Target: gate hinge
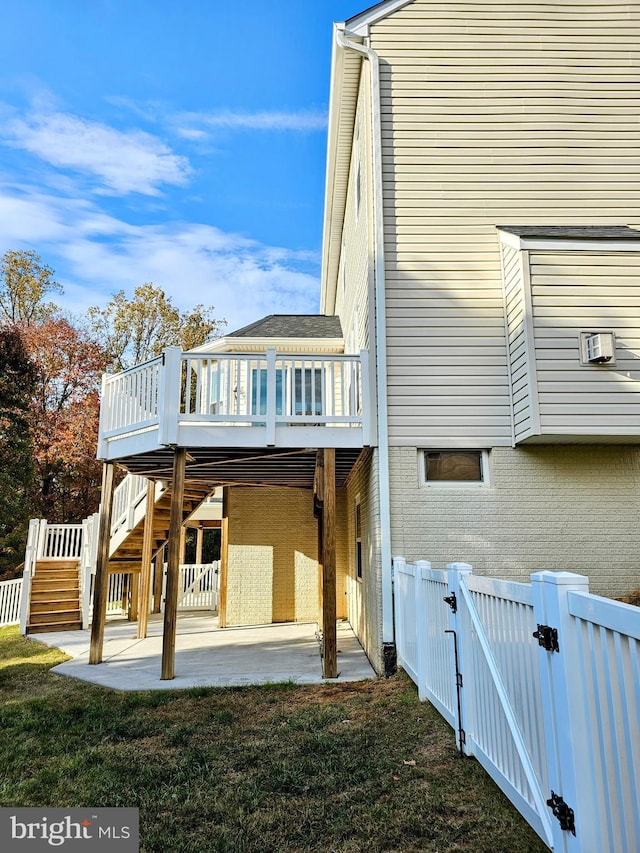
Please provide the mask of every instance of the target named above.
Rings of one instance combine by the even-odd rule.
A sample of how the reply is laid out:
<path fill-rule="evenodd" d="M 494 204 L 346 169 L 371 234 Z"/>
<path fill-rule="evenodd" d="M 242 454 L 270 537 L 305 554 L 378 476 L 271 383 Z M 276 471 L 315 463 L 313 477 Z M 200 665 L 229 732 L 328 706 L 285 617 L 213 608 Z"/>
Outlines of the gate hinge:
<path fill-rule="evenodd" d="M 559 652 L 558 635 L 557 629 L 546 625 L 537 624 L 537 629 L 532 636 L 538 640 L 539 645 L 548 651 L 555 652 Z"/>
<path fill-rule="evenodd" d="M 444 601 L 449 605 L 453 613 L 457 613 L 457 601 L 456 597 L 455 592 L 451 592 L 450 596 L 444 597 Z"/>
<path fill-rule="evenodd" d="M 553 815 L 558 819 L 562 830 L 571 832 L 574 836 L 576 835 L 574 815 L 574 811 L 564 801 L 562 797 L 558 795 L 552 789 L 551 794 L 551 798 L 547 800 L 547 804 L 552 810 Z"/>
<path fill-rule="evenodd" d="M 459 687 L 463 687 L 463 678 L 462 673 L 457 672 L 459 673 L 456 673 L 456 686 Z"/>

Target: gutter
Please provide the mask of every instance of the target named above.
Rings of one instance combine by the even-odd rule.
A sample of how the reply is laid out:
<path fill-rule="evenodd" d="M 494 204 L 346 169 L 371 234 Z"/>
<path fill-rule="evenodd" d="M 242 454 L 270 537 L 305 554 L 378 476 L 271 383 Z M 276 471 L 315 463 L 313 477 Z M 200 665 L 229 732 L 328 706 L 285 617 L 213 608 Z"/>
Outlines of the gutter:
<path fill-rule="evenodd" d="M 342 49 L 355 51 L 370 63 L 371 111 L 374 241 L 375 347 L 376 357 L 378 458 L 379 466 L 379 484 L 382 587 L 382 598 L 383 644 L 394 643 L 394 634 L 392 582 L 391 525 L 390 507 L 387 397 L 386 309 L 382 161 L 379 57 L 371 48 L 349 40 L 343 29 L 336 26 L 336 42 Z"/>

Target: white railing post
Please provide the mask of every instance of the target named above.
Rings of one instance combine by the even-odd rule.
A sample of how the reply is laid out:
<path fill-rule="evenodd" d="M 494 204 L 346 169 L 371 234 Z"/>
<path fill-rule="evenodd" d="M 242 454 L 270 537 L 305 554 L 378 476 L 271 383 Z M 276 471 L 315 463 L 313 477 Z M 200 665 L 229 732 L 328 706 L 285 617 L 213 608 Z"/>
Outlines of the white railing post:
<path fill-rule="evenodd" d="M 419 560 L 415 562 L 414 586 L 416 617 L 417 668 L 418 676 L 418 694 L 421 701 L 427 701 L 427 694 L 429 659 L 426 600 L 425 591 L 425 581 L 427 574 L 431 569 L 431 562 Z"/>
<path fill-rule="evenodd" d="M 108 441 L 103 437 L 107 429 L 107 417 L 110 409 L 113 403 L 107 396 L 107 385 L 110 375 L 105 373 L 102 376 L 99 417 L 98 439 L 98 451 L 97 455 L 98 459 L 106 459 L 108 452 Z"/>
<path fill-rule="evenodd" d="M 368 351 L 362 350 L 360 353 L 360 375 L 359 379 L 360 385 L 360 415 L 362 426 L 363 446 L 370 446 L 373 444 L 372 437 L 372 429 L 374 421 L 372 413 L 370 386 L 369 365 Z"/>
<path fill-rule="evenodd" d="M 131 531 L 135 525 L 134 519 L 135 505 L 137 494 L 134 489 L 134 486 L 137 482 L 137 478 L 130 475 L 126 479 L 127 483 L 126 514 L 126 527 L 127 531 Z"/>
<path fill-rule="evenodd" d="M 457 700 L 454 708 L 456 735 L 456 743 L 459 750 L 468 756 L 473 754 L 471 746 L 464 733 L 473 714 L 470 705 L 471 690 L 466 694 L 464 687 L 464 679 L 471 680 L 472 672 L 465 672 L 465 665 L 467 654 L 471 660 L 470 650 L 466 648 L 466 635 L 461 617 L 462 594 L 460 587 L 462 577 L 472 574 L 473 570 L 470 564 L 460 562 L 447 565 L 448 582 L 450 614 L 449 627 L 454 645 L 453 666 L 452 678 L 457 690 Z"/>
<path fill-rule="evenodd" d="M 39 537 L 40 519 L 31 519 L 29 523 L 27 542 L 25 552 L 20 612 L 19 629 L 22 635 L 26 634 L 29 611 L 29 607 L 31 587 L 31 581 L 35 564 Z"/>
<path fill-rule="evenodd" d="M 406 561 L 404 557 L 400 556 L 392 557 L 392 580 L 394 611 L 396 651 L 398 657 L 401 657 L 404 651 L 405 637 L 405 627 L 401 604 L 398 579 L 399 573 L 406 565 Z"/>
<path fill-rule="evenodd" d="M 168 347 L 163 350 L 163 364 L 160 371 L 158 394 L 158 417 L 159 423 L 158 444 L 163 445 L 176 445 L 178 441 L 182 374 L 181 365 L 182 351 L 180 347 Z M 188 396 L 188 387 L 186 391 Z"/>
<path fill-rule="evenodd" d="M 266 446 L 275 446 L 276 404 L 276 351 L 273 347 L 266 350 L 267 375 L 266 423 Z M 258 389 L 258 399 L 259 397 L 259 387 Z"/>
<path fill-rule="evenodd" d="M 541 692 L 540 709 L 544 722 L 550 801 L 554 795 L 563 801 L 555 800 L 558 815 L 551 820 L 555 853 L 566 853 L 589 850 L 589 840 L 598 836 L 589 830 L 589 823 L 598 817 L 587 804 L 580 802 L 580 775 L 585 768 L 581 767 L 582 755 L 592 748 L 591 739 L 580 698 L 582 691 L 576 688 L 581 671 L 580 650 L 577 642 L 575 621 L 568 610 L 568 593 L 572 591 L 588 592 L 588 578 L 574 573 L 542 571 L 531 575 L 534 615 L 538 627 L 536 633 L 540 645 L 538 659 Z M 565 826 L 573 820 L 575 832 Z"/>

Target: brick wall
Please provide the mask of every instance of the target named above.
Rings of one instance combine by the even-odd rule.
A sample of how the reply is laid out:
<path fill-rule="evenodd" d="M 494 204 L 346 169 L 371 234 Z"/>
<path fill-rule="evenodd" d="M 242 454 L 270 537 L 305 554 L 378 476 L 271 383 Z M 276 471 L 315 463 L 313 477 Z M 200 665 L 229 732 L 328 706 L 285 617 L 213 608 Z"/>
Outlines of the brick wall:
<path fill-rule="evenodd" d="M 614 597 L 640 586 L 640 447 L 617 445 L 541 445 L 516 448 L 494 448 L 489 455 L 490 483 L 488 487 L 420 486 L 418 451 L 414 448 L 391 448 L 392 550 L 410 560 L 427 558 L 437 569 L 452 561 L 470 562 L 476 573 L 527 581 L 531 573 L 542 569 L 572 571 L 589 576 L 591 592 Z"/>
<path fill-rule="evenodd" d="M 318 621 L 320 617 L 320 583 L 317 548 L 318 542 L 317 522 L 313 515 L 312 493 L 308 490 L 283 488 L 231 488 L 229 494 L 229 539 L 227 581 L 227 625 L 261 624 L 290 621 Z M 337 611 L 339 619 L 346 616 L 345 593 L 346 551 L 345 495 L 338 489 L 337 500 Z"/>
<path fill-rule="evenodd" d="M 379 503 L 377 458 L 375 454 L 370 463 L 362 468 L 349 485 L 347 499 L 348 539 L 348 566 L 347 592 L 349 621 L 376 671 L 380 673 L 384 671 L 382 636 L 382 606 Z M 362 561 L 363 565 L 362 580 L 356 578 L 355 534 L 355 504 L 359 499 L 361 507 Z"/>

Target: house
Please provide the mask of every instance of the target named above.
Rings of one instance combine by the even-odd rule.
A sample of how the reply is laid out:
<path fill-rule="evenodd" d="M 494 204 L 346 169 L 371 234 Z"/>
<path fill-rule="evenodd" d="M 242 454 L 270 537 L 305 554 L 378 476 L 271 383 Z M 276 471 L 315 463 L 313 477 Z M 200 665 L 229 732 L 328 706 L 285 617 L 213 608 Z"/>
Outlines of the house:
<path fill-rule="evenodd" d="M 378 673 L 392 669 L 394 657 L 392 557 L 471 562 L 475 572 L 520 579 L 539 569 L 576 570 L 589 576 L 593 592 L 619 595 L 640 584 L 640 506 L 640 157 L 638 54 L 640 50 L 640 4 L 600 2 L 544 5 L 518 0 L 503 6 L 476 1 L 387 0 L 334 27 L 320 316 L 270 316 L 191 354 L 168 348 L 162 358 L 105 380 L 99 454 L 106 462 L 101 530 L 108 531 L 114 464 L 170 487 L 170 516 L 159 535 L 147 521 L 146 556 L 124 555 L 123 563 L 144 576 L 154 547 L 169 537 L 164 677 L 173 677 L 171 646 L 180 527 L 205 493 L 223 488 L 221 618 L 222 625 L 317 618 L 323 628 L 326 675 L 335 672 L 335 619 L 347 617 Z M 111 559 L 104 532 L 98 556 L 92 658 L 101 660 L 104 585 Z"/>
<path fill-rule="evenodd" d="M 426 0 L 387 0 L 334 27 L 321 311 L 340 316 L 348 352 L 369 351 L 377 390 L 377 446 L 347 492 L 348 516 L 360 519 L 358 536 L 351 530 L 351 578 L 358 577 L 348 611 L 366 624 L 363 641 L 377 667 L 393 642 L 391 554 L 443 564 L 454 560 L 472 563 L 475 572 L 522 579 L 539 569 L 573 570 L 589 576 L 592 590 L 607 595 L 622 594 L 640 583 L 640 394 L 640 194 L 638 53 L 640 49 L 640 5 L 603 2 L 540 4 L 519 0 L 502 6 L 474 0 L 441 4 Z"/>

